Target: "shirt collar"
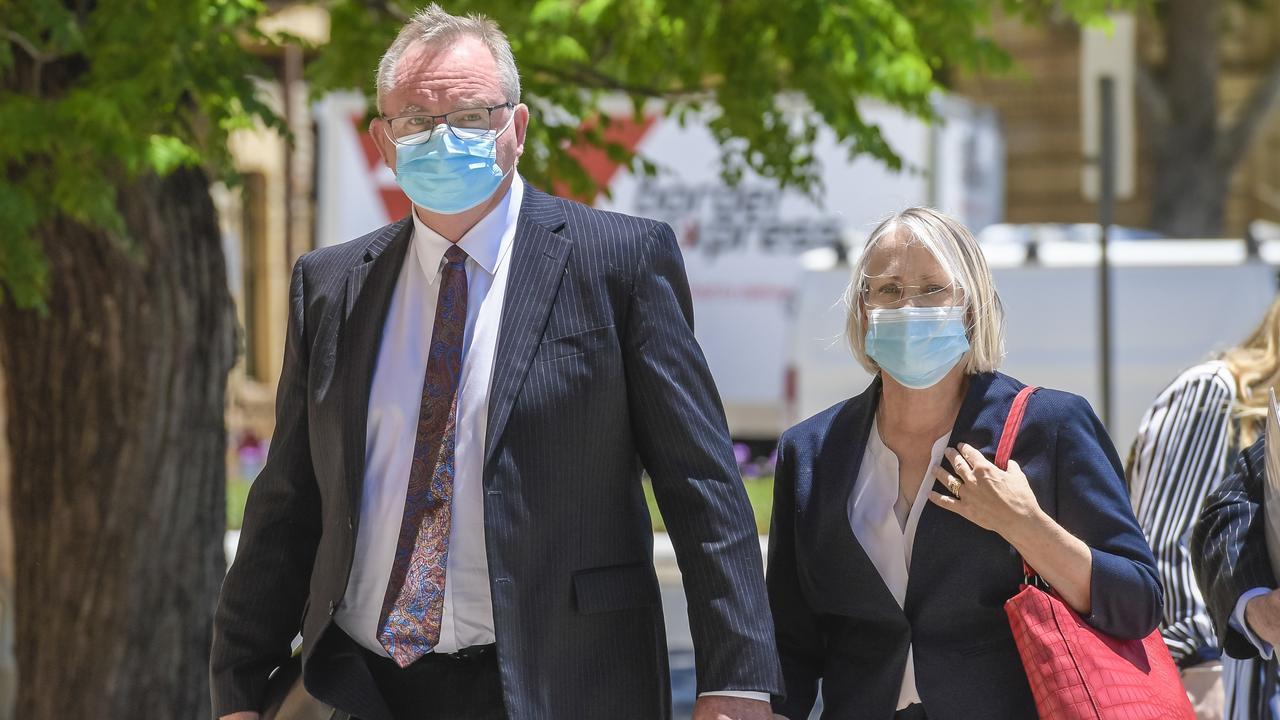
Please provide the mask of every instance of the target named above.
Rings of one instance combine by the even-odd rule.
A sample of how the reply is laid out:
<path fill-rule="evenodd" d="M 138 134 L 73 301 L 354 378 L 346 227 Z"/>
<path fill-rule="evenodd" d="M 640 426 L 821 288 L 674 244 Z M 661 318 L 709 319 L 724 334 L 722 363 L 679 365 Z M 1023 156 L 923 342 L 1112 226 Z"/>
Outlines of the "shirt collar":
<path fill-rule="evenodd" d="M 494 275 L 499 261 L 509 245 L 508 238 L 512 236 L 522 203 L 524 191 L 523 181 L 517 171 L 510 186 L 500 202 L 474 225 L 457 243 L 477 265 L 490 275 Z M 421 268 L 430 286 L 438 276 L 443 257 L 452 243 L 423 222 L 416 211 L 411 211 L 414 227 L 413 241 Z"/>
<path fill-rule="evenodd" d="M 878 419 L 874 417 L 865 452 L 870 454 L 874 462 L 882 466 L 889 467 L 896 473 L 898 469 L 899 463 L 897 456 L 884 442 L 879 432 Z M 951 432 L 948 432 L 934 441 L 931 448 L 931 466 L 938 464 L 950 440 Z M 893 474 L 895 485 L 897 481 L 897 475 Z"/>

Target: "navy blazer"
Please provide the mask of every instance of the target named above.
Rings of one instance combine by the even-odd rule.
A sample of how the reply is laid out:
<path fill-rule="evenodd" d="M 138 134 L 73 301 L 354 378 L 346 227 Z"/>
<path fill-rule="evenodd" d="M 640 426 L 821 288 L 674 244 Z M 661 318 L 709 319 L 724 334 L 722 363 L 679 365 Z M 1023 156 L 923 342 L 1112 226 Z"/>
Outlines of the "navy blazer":
<path fill-rule="evenodd" d="M 847 508 L 881 392 L 878 377 L 862 395 L 840 403 L 786 431 L 780 444 L 767 579 L 787 695 L 775 698 L 775 711 L 793 720 L 808 718 L 821 684 L 825 718 L 892 719 L 910 644 L 913 648 L 918 690 L 931 720 L 986 720 L 1035 718 L 1036 711 L 1003 606 L 1018 591 L 1022 575 L 1019 556 L 1003 538 L 931 503 L 925 505 L 916 534 L 904 608 L 899 606 L 853 533 Z M 1042 508 L 1092 549 L 1091 625 L 1118 638 L 1142 638 L 1156 627 L 1162 615 L 1162 593 L 1151 551 L 1130 508 L 1119 459 L 1100 421 L 1082 397 L 1043 389 L 1031 397 L 1012 456 L 1021 465 Z M 1013 398 L 1024 385 L 1000 373 L 973 375 L 950 437 L 950 446 L 965 442 L 992 459 Z"/>

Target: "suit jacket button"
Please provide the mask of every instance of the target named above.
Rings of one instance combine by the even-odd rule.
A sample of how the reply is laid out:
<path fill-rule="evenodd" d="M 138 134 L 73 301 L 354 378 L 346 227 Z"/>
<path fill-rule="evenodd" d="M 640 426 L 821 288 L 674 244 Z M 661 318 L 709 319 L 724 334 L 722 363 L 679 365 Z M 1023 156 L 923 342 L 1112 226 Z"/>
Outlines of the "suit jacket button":
<path fill-rule="evenodd" d="M 331 617 L 336 614 L 336 609 L 337 605 L 335 601 L 329 601 L 329 614 Z"/>

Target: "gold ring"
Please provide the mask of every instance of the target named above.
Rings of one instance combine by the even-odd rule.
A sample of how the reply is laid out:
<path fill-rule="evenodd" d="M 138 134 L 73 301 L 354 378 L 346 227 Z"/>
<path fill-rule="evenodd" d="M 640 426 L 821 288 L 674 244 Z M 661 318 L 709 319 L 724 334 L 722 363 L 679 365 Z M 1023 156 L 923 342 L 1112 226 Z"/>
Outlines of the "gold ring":
<path fill-rule="evenodd" d="M 954 495 L 958 496 L 958 493 L 963 484 L 962 481 L 954 477 L 950 477 L 947 482 L 948 490 Z"/>

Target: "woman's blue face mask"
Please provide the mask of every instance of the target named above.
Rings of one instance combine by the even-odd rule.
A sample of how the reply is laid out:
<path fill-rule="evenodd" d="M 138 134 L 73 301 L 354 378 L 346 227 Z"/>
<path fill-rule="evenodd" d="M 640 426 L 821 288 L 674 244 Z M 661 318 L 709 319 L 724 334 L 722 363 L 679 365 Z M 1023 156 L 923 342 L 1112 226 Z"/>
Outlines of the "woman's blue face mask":
<path fill-rule="evenodd" d="M 865 348 L 866 354 L 901 385 L 913 389 L 923 389 L 933 386 L 958 364 L 970 348 L 965 329 L 965 310 L 963 306 L 925 307 L 905 307 L 890 309 L 869 309 Z"/>
<path fill-rule="evenodd" d="M 461 139 L 442 125 L 434 127 L 428 141 L 418 144 L 396 144 L 396 182 L 414 204 L 434 213 L 453 214 L 461 213 L 476 207 L 487 201 L 501 185 L 507 174 L 499 167 L 496 156 L 496 141 L 512 124 L 515 116 L 500 130 L 485 133 L 475 138 Z"/>

